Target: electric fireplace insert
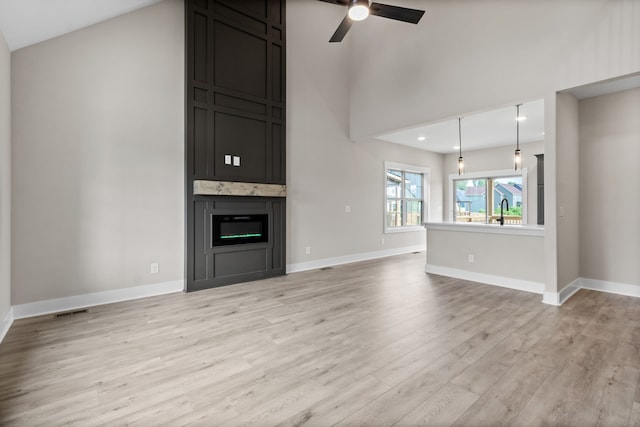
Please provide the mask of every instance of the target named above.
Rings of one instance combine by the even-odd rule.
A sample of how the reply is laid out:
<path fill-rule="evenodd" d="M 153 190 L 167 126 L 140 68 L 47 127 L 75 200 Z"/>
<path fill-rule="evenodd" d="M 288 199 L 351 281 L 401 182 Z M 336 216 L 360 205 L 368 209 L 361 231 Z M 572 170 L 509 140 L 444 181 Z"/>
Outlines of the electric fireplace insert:
<path fill-rule="evenodd" d="M 212 227 L 213 237 L 213 246 L 220 246 L 267 242 L 269 241 L 269 234 L 268 225 L 269 223 L 268 214 L 256 214 L 246 215 L 243 214 L 239 215 L 213 215 Z"/>

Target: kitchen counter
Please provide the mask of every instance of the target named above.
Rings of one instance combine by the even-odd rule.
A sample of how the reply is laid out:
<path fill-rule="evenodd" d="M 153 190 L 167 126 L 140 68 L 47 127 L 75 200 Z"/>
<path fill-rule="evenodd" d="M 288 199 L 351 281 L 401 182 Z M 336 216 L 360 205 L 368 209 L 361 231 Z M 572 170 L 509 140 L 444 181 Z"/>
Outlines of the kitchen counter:
<path fill-rule="evenodd" d="M 517 224 L 511 225 L 505 225 L 481 223 L 457 222 L 427 222 L 422 225 L 427 229 L 446 231 L 481 233 L 486 233 L 505 234 L 529 236 L 544 236 L 544 226 L 540 225 L 521 225 Z"/>

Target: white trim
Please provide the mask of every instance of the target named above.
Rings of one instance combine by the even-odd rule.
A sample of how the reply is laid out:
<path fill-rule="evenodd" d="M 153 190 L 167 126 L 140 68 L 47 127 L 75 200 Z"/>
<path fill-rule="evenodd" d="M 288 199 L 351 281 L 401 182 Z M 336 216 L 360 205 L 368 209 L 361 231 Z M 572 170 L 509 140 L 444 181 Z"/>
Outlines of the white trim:
<path fill-rule="evenodd" d="M 560 306 L 564 303 L 577 292 L 581 289 L 581 280 L 583 279 L 578 278 L 565 287 L 559 292 L 552 292 L 546 291 L 544 292 L 542 302 L 549 305 Z"/>
<path fill-rule="evenodd" d="M 420 245 L 417 245 L 378 251 L 368 252 L 355 254 L 332 258 L 328 258 L 306 262 L 292 264 L 286 265 L 286 272 L 291 273 L 304 271 L 339 265 L 381 258 L 415 252 L 424 252 L 425 248 L 424 243 Z"/>
<path fill-rule="evenodd" d="M 522 175 L 526 175 L 527 168 L 522 168 L 517 171 L 513 169 L 506 169 L 483 171 L 465 173 L 462 175 L 458 175 L 457 173 L 453 173 L 448 175 L 450 181 L 454 180 L 475 179 L 498 178 Z"/>
<path fill-rule="evenodd" d="M 559 298 L 559 294 L 555 292 L 544 291 L 543 296 L 542 303 L 549 305 L 558 306 L 560 306 Z"/>
<path fill-rule="evenodd" d="M 9 309 L 5 315 L 0 321 L 0 343 L 2 343 L 12 324 L 14 319 L 13 314 L 13 307 L 9 307 Z"/>
<path fill-rule="evenodd" d="M 422 186 L 422 222 L 428 222 L 430 218 L 430 168 L 427 167 L 389 161 L 384 160 L 383 187 L 383 233 L 411 232 L 420 230 L 421 226 L 388 227 L 386 222 L 387 196 L 387 170 L 392 169 L 407 172 L 419 173 L 423 175 Z M 403 186 L 403 195 L 404 193 L 404 184 Z"/>
<path fill-rule="evenodd" d="M 535 282 L 507 277 L 474 272 L 455 268 L 426 264 L 425 267 L 425 273 L 436 274 L 466 280 L 478 282 L 512 289 L 539 294 L 543 294 L 545 285 L 541 282 Z"/>
<path fill-rule="evenodd" d="M 523 205 L 522 220 L 523 224 L 527 224 L 529 207 L 527 202 L 528 198 L 528 186 L 527 182 L 528 172 L 527 168 L 522 168 L 517 171 L 510 169 L 464 173 L 463 175 L 459 175 L 456 173 L 448 175 L 449 185 L 449 207 L 447 207 L 447 213 L 446 218 L 448 222 L 454 222 L 455 203 L 456 205 L 454 186 L 455 188 L 454 180 L 475 179 L 488 179 L 515 176 L 520 176 L 522 180 L 522 201 Z"/>
<path fill-rule="evenodd" d="M 581 281 L 582 279 L 578 278 L 572 282 L 567 286 L 564 287 L 559 293 L 559 301 L 560 305 L 564 304 L 568 300 L 576 293 L 582 288 Z"/>
<path fill-rule="evenodd" d="M 462 232 L 485 233 L 518 235 L 544 237 L 544 225 L 528 225 L 522 224 L 506 225 L 502 226 L 498 224 L 451 222 L 428 222 L 423 224 L 426 229 L 431 230 Z"/>
<path fill-rule="evenodd" d="M 21 304 L 13 306 L 13 318 L 18 319 L 68 311 L 94 306 L 161 295 L 183 291 L 184 287 L 184 280 L 171 281 L 148 285 L 80 295 Z"/>
<path fill-rule="evenodd" d="M 398 227 L 388 228 L 385 230 L 385 234 L 389 234 L 407 232 L 411 232 L 424 231 L 424 227 L 422 226 L 406 226 L 404 227 Z"/>
<path fill-rule="evenodd" d="M 580 281 L 580 288 L 585 289 L 592 290 L 621 295 L 630 296 L 640 298 L 640 286 L 636 285 L 621 283 L 605 281 L 593 279 L 581 278 Z"/>
<path fill-rule="evenodd" d="M 578 291 L 582 289 L 592 290 L 602 292 L 628 296 L 640 298 L 640 286 L 636 285 L 592 279 L 582 278 L 578 278 L 564 288 L 558 293 L 544 291 L 542 303 L 558 306 L 563 304 Z"/>

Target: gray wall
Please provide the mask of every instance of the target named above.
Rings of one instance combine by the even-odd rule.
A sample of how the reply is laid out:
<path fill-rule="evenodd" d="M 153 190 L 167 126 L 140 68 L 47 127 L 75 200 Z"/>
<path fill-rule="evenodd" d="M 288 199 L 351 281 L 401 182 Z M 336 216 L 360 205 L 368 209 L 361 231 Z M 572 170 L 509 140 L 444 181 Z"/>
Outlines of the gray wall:
<path fill-rule="evenodd" d="M 287 1 L 287 141 L 288 227 L 287 236 L 288 265 L 294 265 L 323 259 L 425 244 L 425 231 L 383 234 L 384 161 L 388 160 L 431 168 L 431 196 L 430 209 L 431 219 L 442 218 L 442 155 L 373 140 L 354 143 L 349 140 L 349 88 L 352 81 L 347 73 L 349 60 L 352 52 L 348 38 L 341 44 L 329 44 L 328 39 L 344 15 L 344 9 L 312 0 Z M 306 246 L 311 246 L 311 254 L 305 255 Z M 345 204 L 351 207 L 351 213 L 345 213 Z"/>
<path fill-rule="evenodd" d="M 13 305 L 23 303 L 183 279 L 183 146 L 184 140 L 183 107 L 184 29 L 182 1 L 167 1 L 13 53 L 14 192 L 13 197 Z M 357 143 L 349 142 L 349 44 L 328 44 L 327 22 L 339 22 L 344 10 L 312 0 L 287 2 L 288 39 L 287 64 L 288 223 L 287 264 L 296 265 L 331 258 L 424 245 L 425 232 L 383 234 L 384 160 L 431 167 L 431 218 L 437 220 L 442 214 L 442 156 L 374 140 Z M 150 275 L 151 262 L 160 263 L 160 274 Z M 345 205 L 351 205 L 351 213 L 345 213 Z M 310 256 L 304 253 L 307 246 L 312 248 Z"/>
<path fill-rule="evenodd" d="M 432 267 L 444 267 L 464 271 L 469 277 L 473 278 L 475 273 L 522 280 L 532 283 L 544 283 L 545 272 L 543 247 L 544 241 L 542 236 L 529 236 L 491 233 L 429 229 L 427 236 L 427 266 Z M 468 263 L 468 254 L 474 254 L 474 263 Z"/>
<path fill-rule="evenodd" d="M 583 100 L 579 102 L 580 170 L 580 218 L 579 222 L 580 240 L 580 276 L 585 278 L 640 286 L 640 235 L 638 186 L 640 182 L 640 170 L 638 164 L 640 154 L 640 88 L 627 91 Z"/>
<path fill-rule="evenodd" d="M 353 140 L 363 140 L 373 135 L 520 102 L 529 99 L 545 98 L 545 266 L 547 291 L 556 293 L 573 274 L 557 270 L 558 248 L 564 244 L 557 241 L 560 231 L 556 225 L 556 153 L 564 142 L 556 139 L 555 104 L 557 91 L 640 71 L 640 10 L 638 0 L 585 0 L 508 2 L 497 0 L 477 1 L 463 0 L 454 2 L 429 2 L 425 16 L 419 26 L 401 25 L 390 20 L 369 20 L 354 26 L 348 36 L 353 44 L 350 68 L 352 79 L 351 85 L 350 134 Z M 425 8 L 425 1 L 408 0 L 403 4 L 410 7 Z"/>
<path fill-rule="evenodd" d="M 12 218 L 12 303 L 16 304 L 183 279 L 183 242 L 184 46 L 183 1 L 169 0 L 140 10 L 12 53 L 12 163 L 13 167 Z M 151 262 L 159 262 L 159 274 L 150 274 Z"/>
<path fill-rule="evenodd" d="M 637 0 L 562 0 L 517 1 L 491 0 L 477 1 L 473 0 L 443 1 L 404 0 L 404 6 L 426 9 L 426 13 L 418 26 L 402 25 L 391 20 L 373 19 L 354 25 L 347 37 L 353 44 L 351 63 L 352 83 L 351 88 L 351 137 L 356 140 L 410 126 L 543 97 L 551 92 L 640 71 L 640 7 Z M 325 32 L 330 34 L 333 24 L 326 24 Z"/>
<path fill-rule="evenodd" d="M 558 280 L 557 287 L 559 291 L 579 278 L 579 257 L 580 241 L 578 224 L 581 213 L 579 209 L 579 189 L 582 185 L 579 179 L 579 124 L 578 101 L 572 94 L 564 93 L 557 96 L 557 113 L 556 136 L 558 142 L 556 155 L 557 163 L 557 211 L 555 216 L 557 224 L 557 258 Z"/>
<path fill-rule="evenodd" d="M 9 310 L 11 303 L 11 255 L 10 251 L 11 245 L 11 156 L 11 130 L 10 94 L 11 90 L 10 71 L 11 66 L 10 53 L 2 34 L 0 32 L 0 334 L 3 328 L 2 320 Z"/>

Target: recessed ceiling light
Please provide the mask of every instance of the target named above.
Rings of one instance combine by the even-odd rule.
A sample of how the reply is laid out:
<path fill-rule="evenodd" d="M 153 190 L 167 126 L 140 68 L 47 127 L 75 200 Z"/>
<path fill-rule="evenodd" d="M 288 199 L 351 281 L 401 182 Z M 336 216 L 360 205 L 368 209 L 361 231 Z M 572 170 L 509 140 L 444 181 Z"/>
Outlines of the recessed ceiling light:
<path fill-rule="evenodd" d="M 519 117 L 515 120 L 522 121 L 523 121 L 527 119 L 527 117 L 525 116 L 521 116 Z"/>
<path fill-rule="evenodd" d="M 416 139 L 418 139 L 418 141 L 422 141 L 426 140 L 426 137 L 424 136 L 420 136 Z"/>
<path fill-rule="evenodd" d="M 461 147 L 457 146 L 454 146 L 453 149 L 455 150 L 457 150 Z"/>

